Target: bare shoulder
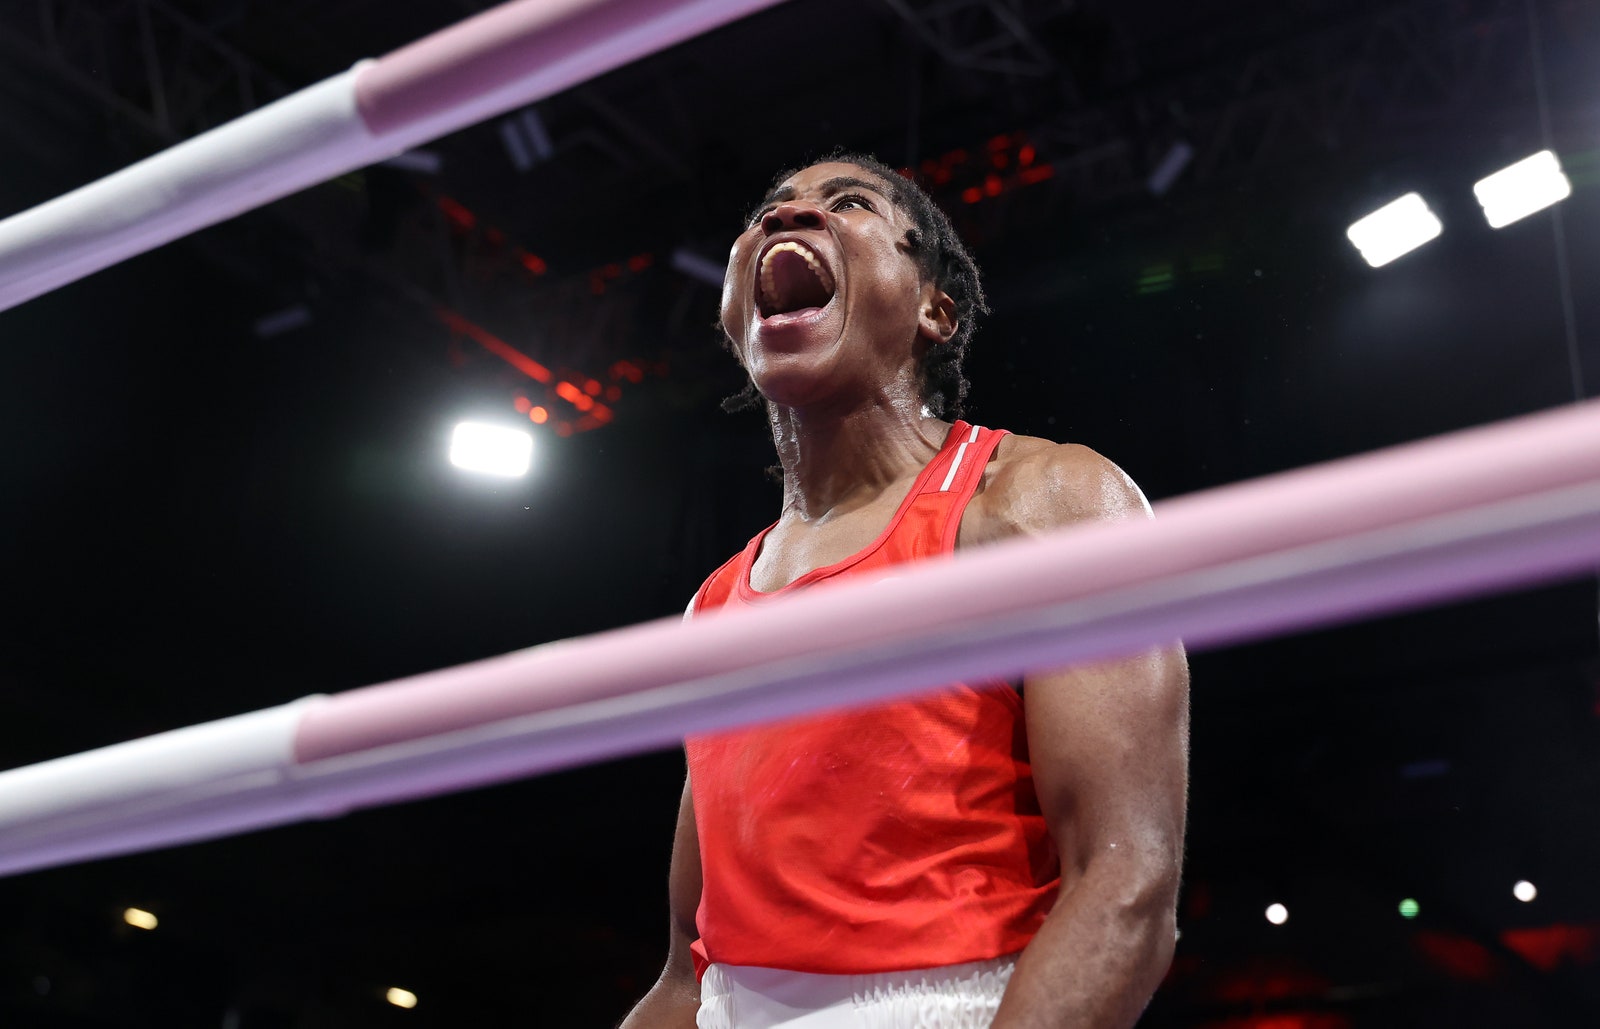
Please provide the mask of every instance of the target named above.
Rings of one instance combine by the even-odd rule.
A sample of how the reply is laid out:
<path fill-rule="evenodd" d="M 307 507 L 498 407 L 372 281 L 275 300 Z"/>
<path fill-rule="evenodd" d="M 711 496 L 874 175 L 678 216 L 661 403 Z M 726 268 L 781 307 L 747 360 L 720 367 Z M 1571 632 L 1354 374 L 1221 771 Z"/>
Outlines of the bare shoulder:
<path fill-rule="evenodd" d="M 1150 517 L 1150 506 L 1137 485 L 1119 466 L 1090 448 L 1077 444 L 1061 444 L 1035 437 L 1011 435 L 1002 440 L 991 459 L 982 484 L 962 522 L 961 545 L 976 545 L 1012 536 L 1043 533 L 1078 522 Z"/>

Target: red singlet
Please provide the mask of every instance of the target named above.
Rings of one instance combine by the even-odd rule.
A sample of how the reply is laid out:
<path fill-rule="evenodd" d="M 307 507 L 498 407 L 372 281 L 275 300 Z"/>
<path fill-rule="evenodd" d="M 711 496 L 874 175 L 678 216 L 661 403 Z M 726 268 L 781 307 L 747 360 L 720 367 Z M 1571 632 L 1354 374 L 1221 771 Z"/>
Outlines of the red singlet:
<path fill-rule="evenodd" d="M 934 967 L 989 959 L 1023 950 L 1052 906 L 1059 883 L 1058 861 L 1033 789 L 1020 696 L 1005 683 L 956 684 L 935 696 L 692 738 L 686 744 L 703 876 L 694 953 L 698 974 L 711 962 L 831 974 L 860 974 Z M 877 541 L 845 561 L 805 574 L 786 590 L 846 575 L 885 575 L 886 566 L 953 552 L 962 513 L 978 486 L 993 449 L 1005 434 L 956 422 L 938 456 L 924 470 Z M 768 596 L 750 588 L 750 570 L 769 528 L 709 578 L 697 595 L 693 611 L 759 603 Z M 928 603 L 960 603 L 960 597 L 929 597 Z"/>

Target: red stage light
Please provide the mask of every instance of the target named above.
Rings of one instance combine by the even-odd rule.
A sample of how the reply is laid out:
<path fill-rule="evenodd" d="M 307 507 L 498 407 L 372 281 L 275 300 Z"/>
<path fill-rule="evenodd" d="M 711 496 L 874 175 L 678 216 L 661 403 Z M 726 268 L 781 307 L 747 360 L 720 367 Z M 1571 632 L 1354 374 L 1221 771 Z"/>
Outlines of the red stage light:
<path fill-rule="evenodd" d="M 962 194 L 962 198 L 965 203 L 972 204 L 979 202 L 982 198 L 982 191 L 976 187 L 967 187 Z"/>
<path fill-rule="evenodd" d="M 484 329 L 448 308 L 436 308 L 436 314 L 452 333 L 467 336 L 482 347 L 534 380 L 547 384 L 552 378 L 551 371 Z"/>
<path fill-rule="evenodd" d="M 538 256 L 526 251 L 519 251 L 519 258 L 524 267 L 532 274 L 537 276 L 545 274 L 548 269 L 546 262 Z"/>
<path fill-rule="evenodd" d="M 524 395 L 519 395 L 514 398 L 514 407 L 520 413 L 525 414 L 529 412 L 531 405 L 530 399 Z"/>
<path fill-rule="evenodd" d="M 530 420 L 536 424 L 544 424 L 548 419 L 549 415 L 547 410 L 541 406 L 535 406 L 530 409 L 528 413 Z"/>
<path fill-rule="evenodd" d="M 613 364 L 609 371 L 609 376 L 613 379 L 624 379 L 633 383 L 639 383 L 643 377 L 643 371 L 635 362 L 623 360 Z"/>
<path fill-rule="evenodd" d="M 461 204 L 448 196 L 440 196 L 437 201 L 437 205 L 451 223 L 458 229 L 462 231 L 469 231 L 477 224 L 477 218 L 471 211 Z"/>
<path fill-rule="evenodd" d="M 584 383 L 584 391 L 592 397 L 600 394 L 602 387 L 598 380 L 590 379 Z"/>
<path fill-rule="evenodd" d="M 1497 972 L 1496 960 L 1488 949 L 1476 941 L 1464 936 L 1437 931 L 1422 930 L 1413 937 L 1413 944 L 1428 961 L 1447 974 L 1459 980 L 1480 981 L 1492 978 Z"/>
<path fill-rule="evenodd" d="M 619 386 L 615 385 L 611 385 L 606 388 L 604 394 L 606 400 L 614 404 L 621 399 L 622 392 Z"/>
<path fill-rule="evenodd" d="M 1556 924 L 1548 926 L 1506 930 L 1500 937 L 1504 945 L 1524 958 L 1529 964 L 1546 972 L 1553 972 L 1563 964 L 1569 962 L 1575 966 L 1591 964 L 1600 958 L 1600 927 L 1594 926 Z"/>

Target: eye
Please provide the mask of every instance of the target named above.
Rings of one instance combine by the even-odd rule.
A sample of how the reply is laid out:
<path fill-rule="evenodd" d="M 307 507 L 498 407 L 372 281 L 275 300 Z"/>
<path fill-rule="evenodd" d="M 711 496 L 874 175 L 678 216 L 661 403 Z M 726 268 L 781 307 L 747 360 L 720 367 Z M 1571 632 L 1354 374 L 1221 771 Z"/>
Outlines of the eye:
<path fill-rule="evenodd" d="M 868 210 L 874 210 L 870 201 L 858 194 L 845 194 L 838 197 L 833 204 L 833 210 L 837 211 L 847 209 L 847 206 Z"/>

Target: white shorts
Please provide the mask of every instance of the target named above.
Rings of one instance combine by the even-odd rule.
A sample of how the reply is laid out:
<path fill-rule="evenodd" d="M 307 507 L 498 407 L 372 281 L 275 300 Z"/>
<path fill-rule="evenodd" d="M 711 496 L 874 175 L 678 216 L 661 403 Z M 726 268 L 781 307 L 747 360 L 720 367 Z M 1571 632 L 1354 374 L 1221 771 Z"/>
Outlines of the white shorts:
<path fill-rule="evenodd" d="M 994 1018 L 1016 962 L 1014 955 L 991 960 L 912 971 L 858 975 L 823 975 L 755 967 L 711 964 L 702 977 L 698 1029 L 987 1029 Z"/>

